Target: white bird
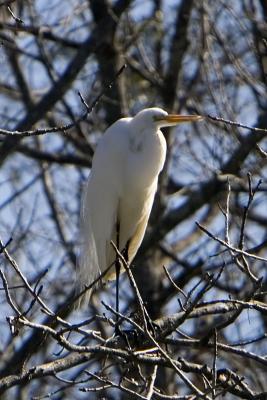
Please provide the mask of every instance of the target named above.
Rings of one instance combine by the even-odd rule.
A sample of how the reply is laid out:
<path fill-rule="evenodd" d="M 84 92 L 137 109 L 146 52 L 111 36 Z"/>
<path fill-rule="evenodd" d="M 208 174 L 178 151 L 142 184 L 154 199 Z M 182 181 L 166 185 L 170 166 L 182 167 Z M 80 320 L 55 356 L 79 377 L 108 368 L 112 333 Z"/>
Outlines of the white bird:
<path fill-rule="evenodd" d="M 124 252 L 129 263 L 132 261 L 143 239 L 157 188 L 158 177 L 163 167 L 166 156 L 166 141 L 160 129 L 162 127 L 173 126 L 183 122 L 194 122 L 203 118 L 197 115 L 170 115 L 165 111 L 159 108 L 149 108 L 141 111 L 132 118 L 122 118 L 109 127 L 99 142 L 93 158 L 91 172 L 83 196 L 81 215 L 81 245 L 77 273 L 78 290 L 82 290 L 85 286 L 90 284 L 112 264 L 116 264 L 116 254 L 111 244 L 112 240 L 117 246 L 120 252 Z M 115 267 L 113 266 L 106 275 L 104 279 L 115 279 Z M 86 297 L 89 301 L 90 290 Z"/>

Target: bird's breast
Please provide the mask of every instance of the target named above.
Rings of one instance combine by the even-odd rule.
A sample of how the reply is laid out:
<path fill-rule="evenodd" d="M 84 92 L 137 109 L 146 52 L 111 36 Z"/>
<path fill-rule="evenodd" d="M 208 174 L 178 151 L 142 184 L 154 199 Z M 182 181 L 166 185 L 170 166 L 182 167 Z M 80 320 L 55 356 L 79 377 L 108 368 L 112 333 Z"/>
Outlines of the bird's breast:
<path fill-rule="evenodd" d="M 129 184 L 131 187 L 136 186 L 136 189 L 144 189 L 151 185 L 158 176 L 163 167 L 166 156 L 166 142 L 161 130 L 156 133 L 143 133 L 142 135 L 131 138 L 129 145 L 129 156 L 127 161 L 126 180 L 125 184 L 126 188 Z"/>

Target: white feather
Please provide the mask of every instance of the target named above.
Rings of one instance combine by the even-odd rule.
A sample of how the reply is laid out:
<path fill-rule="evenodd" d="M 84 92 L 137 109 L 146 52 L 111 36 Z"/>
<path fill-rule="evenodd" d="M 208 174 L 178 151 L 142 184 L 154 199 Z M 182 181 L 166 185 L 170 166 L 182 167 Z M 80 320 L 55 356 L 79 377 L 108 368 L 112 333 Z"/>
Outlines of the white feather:
<path fill-rule="evenodd" d="M 123 251 L 129 241 L 129 263 L 133 259 L 143 239 L 157 188 L 158 176 L 163 167 L 166 156 L 166 142 L 162 133 L 159 128 L 163 126 L 172 126 L 191 119 L 196 120 L 195 116 L 170 116 L 163 110 L 156 108 L 142 110 L 133 118 L 123 118 L 112 125 L 101 138 L 94 155 L 91 172 L 83 198 L 81 217 L 81 235 L 82 239 L 78 266 L 77 281 L 79 290 L 90 284 L 115 261 L 115 253 L 110 243 L 112 239 L 116 244 L 116 227 L 118 222 L 120 227 L 119 236 L 119 250 Z M 106 278 L 114 278 L 114 266 Z"/>

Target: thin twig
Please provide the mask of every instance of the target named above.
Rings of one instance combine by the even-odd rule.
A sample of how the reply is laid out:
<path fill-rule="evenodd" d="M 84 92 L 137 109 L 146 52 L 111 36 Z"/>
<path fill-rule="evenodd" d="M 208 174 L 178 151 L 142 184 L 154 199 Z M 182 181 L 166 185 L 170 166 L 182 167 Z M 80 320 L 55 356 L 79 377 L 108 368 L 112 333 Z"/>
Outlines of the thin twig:
<path fill-rule="evenodd" d="M 5 292 L 6 298 L 8 303 L 18 316 L 19 315 L 21 314 L 21 313 L 17 307 L 14 303 L 11 297 L 9 290 L 8 284 L 5 276 L 3 271 L 0 268 L 0 275 L 3 283 L 3 287 Z"/>
<path fill-rule="evenodd" d="M 199 389 L 197 387 L 177 366 L 174 361 L 169 355 L 159 344 L 147 328 L 147 325 L 145 316 L 146 310 L 143 304 L 143 302 L 137 286 L 136 285 L 135 281 L 128 264 L 115 245 L 111 240 L 111 243 L 116 252 L 117 255 L 123 263 L 123 265 L 127 272 L 130 279 L 131 285 L 133 285 L 134 289 L 139 300 L 143 316 L 146 334 L 154 345 L 157 347 L 160 353 L 174 369 L 177 374 L 185 384 L 199 396 L 203 398 L 209 399 L 209 397 L 205 396 L 203 392 Z"/>
<path fill-rule="evenodd" d="M 215 399 L 216 397 L 216 389 L 217 373 L 217 369 L 216 365 L 218 353 L 217 344 L 217 331 L 215 327 L 214 332 L 214 348 L 213 365 L 213 370 L 212 387 L 212 398 Z"/>
<path fill-rule="evenodd" d="M 51 315 L 53 315 L 53 313 L 43 301 L 36 293 L 29 283 L 26 277 L 24 276 L 15 260 L 11 257 L 7 249 L 5 248 L 3 251 L 3 253 L 8 261 L 12 266 L 23 282 L 26 288 L 42 307 Z M 0 239 L 0 247 L 3 247 L 2 241 Z"/>
<path fill-rule="evenodd" d="M 267 260 L 266 258 L 255 255 L 243 250 L 241 250 L 230 245 L 223 240 L 218 237 L 214 235 L 203 226 L 200 223 L 196 222 L 196 225 L 205 233 L 210 237 L 229 249 L 230 250 L 242 255 L 258 260 L 262 261 L 267 262 Z"/>
<path fill-rule="evenodd" d="M 220 117 L 216 117 L 209 114 L 202 117 L 210 119 L 214 121 L 224 123 L 233 126 L 235 126 L 250 130 L 256 132 L 258 132 L 267 133 L 267 129 L 263 128 L 253 127 L 248 125 L 225 119 Z"/>
<path fill-rule="evenodd" d="M 244 246 L 245 227 L 247 220 L 249 210 L 254 198 L 254 197 L 258 190 L 262 182 L 261 179 L 258 182 L 255 188 L 252 188 L 251 174 L 249 173 L 247 174 L 249 190 L 248 191 L 248 199 L 247 204 L 244 208 L 243 216 L 241 224 L 240 234 L 239 245 L 240 250 L 243 250 Z"/>
<path fill-rule="evenodd" d="M 187 301 L 187 296 L 185 292 L 175 283 L 170 274 L 167 268 L 163 265 L 163 268 L 166 275 L 169 280 L 175 289 L 184 296 L 184 297 Z"/>
<path fill-rule="evenodd" d="M 146 399 L 148 400 L 152 399 L 153 394 L 154 390 L 155 381 L 157 376 L 158 367 L 156 364 L 153 369 L 153 373 L 152 374 L 149 378 L 150 382 L 149 385 Z"/>
<path fill-rule="evenodd" d="M 148 329 L 147 326 L 147 318 L 149 319 L 150 318 L 145 306 L 138 288 L 135 281 L 128 263 L 120 252 L 117 247 L 113 241 L 111 241 L 111 244 L 115 251 L 117 256 L 123 264 L 123 268 L 124 267 L 129 278 L 130 283 L 133 289 L 135 295 L 138 301 L 139 306 L 141 313 L 144 326 L 146 333 Z"/>
<path fill-rule="evenodd" d="M 9 13 L 10 13 L 12 17 L 16 22 L 20 24 L 24 24 L 24 21 L 20 18 L 15 15 L 12 10 L 10 6 L 8 6 L 7 9 Z"/>
<path fill-rule="evenodd" d="M 231 187 L 230 182 L 228 177 L 227 187 L 228 186 L 226 202 L 226 206 L 225 223 L 225 238 L 226 242 L 230 244 L 229 228 L 229 224 L 230 206 L 230 201 L 231 191 Z"/>
<path fill-rule="evenodd" d="M 103 383 L 106 386 L 104 387 L 109 387 L 116 388 L 126 393 L 131 396 L 131 398 L 146 400 L 147 398 L 130 389 L 125 386 L 123 386 L 121 382 L 117 384 L 116 382 L 112 381 L 107 378 L 99 376 L 91 372 L 87 371 L 88 374 L 94 378 L 99 382 Z M 92 391 L 91 388 L 80 388 L 79 390 L 82 392 L 90 392 Z"/>
<path fill-rule="evenodd" d="M 68 134 L 67 130 L 68 131 L 74 127 L 80 122 L 87 119 L 87 117 L 93 110 L 107 91 L 111 89 L 115 82 L 124 70 L 127 67 L 125 63 L 118 71 L 115 76 L 104 88 L 91 104 L 90 106 L 87 105 L 83 98 L 79 92 L 79 96 L 81 99 L 83 104 L 85 105 L 86 109 L 85 113 L 80 116 L 72 123 L 64 125 L 58 127 L 54 127 L 41 129 L 22 131 L 13 131 L 2 129 L 0 129 L 0 134 L 7 136 L 18 137 L 22 138 L 23 137 L 35 136 L 42 135 L 50 133 L 55 133 L 60 132 L 64 134 Z"/>

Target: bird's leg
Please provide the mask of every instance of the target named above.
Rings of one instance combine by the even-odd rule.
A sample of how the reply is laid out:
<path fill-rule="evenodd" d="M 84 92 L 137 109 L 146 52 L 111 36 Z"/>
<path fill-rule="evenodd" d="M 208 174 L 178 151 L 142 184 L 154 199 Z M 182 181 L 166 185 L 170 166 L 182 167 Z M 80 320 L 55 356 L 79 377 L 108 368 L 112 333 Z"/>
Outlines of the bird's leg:
<path fill-rule="evenodd" d="M 122 253 L 123 256 L 126 262 L 128 263 L 129 258 L 128 254 L 129 248 L 130 240 L 128 240 L 124 249 Z"/>
<path fill-rule="evenodd" d="M 116 277 L 116 312 L 118 313 L 119 311 L 119 286 L 120 268 L 121 268 L 120 264 L 120 260 L 117 258 L 115 263 Z M 119 318 L 118 314 L 117 313 L 116 315 L 116 329 L 118 328 Z"/>
<path fill-rule="evenodd" d="M 156 329 L 158 329 L 158 327 L 151 318 L 148 313 L 146 309 L 145 310 L 145 317 L 148 328 L 152 333 L 155 337 L 156 335 Z M 123 255 L 126 261 L 127 263 L 129 259 L 129 254 L 128 256 L 130 241 L 131 240 L 128 240 L 125 247 L 123 251 Z"/>
<path fill-rule="evenodd" d="M 119 314 L 118 316 L 119 310 L 119 281 L 121 265 L 119 257 L 116 255 L 115 267 L 116 277 L 116 318 L 115 333 L 118 334 L 120 333 L 119 326 Z M 120 233 L 119 235 L 120 229 L 120 225 L 119 221 L 117 221 L 116 228 L 116 244 L 118 251 L 119 249 L 119 239 Z"/>

